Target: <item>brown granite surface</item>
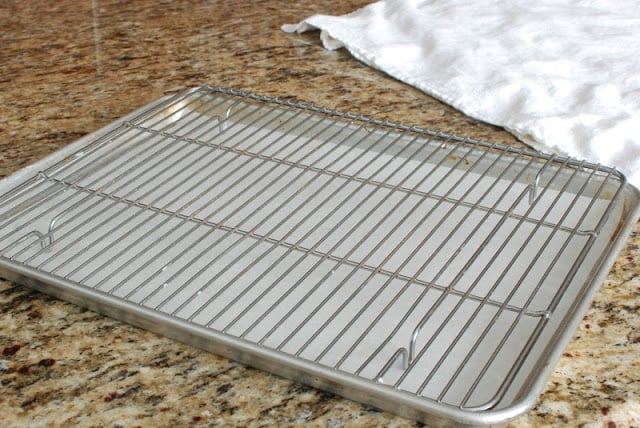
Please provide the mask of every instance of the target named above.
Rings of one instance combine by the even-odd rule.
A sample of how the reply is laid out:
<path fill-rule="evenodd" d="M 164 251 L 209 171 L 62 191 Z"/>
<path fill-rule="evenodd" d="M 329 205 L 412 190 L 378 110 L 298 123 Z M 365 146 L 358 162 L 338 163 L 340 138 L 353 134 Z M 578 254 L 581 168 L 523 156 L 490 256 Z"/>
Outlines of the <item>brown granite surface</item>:
<path fill-rule="evenodd" d="M 20 1 L 6 0 L 0 3 L 0 176 L 5 176 L 166 93 L 205 84 L 297 99 L 323 106 L 514 145 L 516 140 L 503 130 L 472 120 L 433 99 L 355 61 L 343 50 L 329 53 L 321 47 L 317 34 L 291 35 L 279 31 L 281 23 L 291 23 L 315 13 L 342 14 L 364 5 L 366 1 L 315 0 L 306 2 L 99 0 Z M 415 423 L 229 361 L 124 324 L 5 281 L 0 281 L 0 426 L 291 426 L 305 424 L 317 426 L 411 426 Z M 637 223 L 535 408 L 512 423 L 513 427 L 570 425 L 579 426 L 640 426 L 640 227 Z"/>

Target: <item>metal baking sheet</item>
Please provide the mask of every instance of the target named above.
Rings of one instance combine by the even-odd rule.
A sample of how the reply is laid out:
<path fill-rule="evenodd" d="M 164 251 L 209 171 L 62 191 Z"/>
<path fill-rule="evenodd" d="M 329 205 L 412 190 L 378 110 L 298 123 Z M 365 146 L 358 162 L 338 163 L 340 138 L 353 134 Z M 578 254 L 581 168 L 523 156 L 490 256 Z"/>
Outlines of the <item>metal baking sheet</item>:
<path fill-rule="evenodd" d="M 505 423 L 531 407 L 638 215 L 638 193 L 616 170 L 580 161 L 482 142 L 225 89 L 205 87 L 164 98 L 0 182 L 0 275 L 123 320 L 240 361 L 411 418 L 431 423 L 474 425 Z"/>

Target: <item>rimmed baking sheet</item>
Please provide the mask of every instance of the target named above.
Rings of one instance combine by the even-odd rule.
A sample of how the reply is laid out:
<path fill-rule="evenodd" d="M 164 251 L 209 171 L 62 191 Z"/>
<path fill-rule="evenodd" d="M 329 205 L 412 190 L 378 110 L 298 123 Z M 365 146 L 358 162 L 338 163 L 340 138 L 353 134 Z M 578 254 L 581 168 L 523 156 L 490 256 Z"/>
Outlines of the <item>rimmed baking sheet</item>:
<path fill-rule="evenodd" d="M 268 370 L 410 417 L 431 422 L 482 424 L 505 422 L 532 405 L 586 306 L 602 280 L 637 214 L 638 194 L 617 171 L 584 162 L 490 144 L 225 89 L 204 87 L 162 99 L 1 182 L 0 187 L 0 272 L 3 276 L 121 319 Z"/>

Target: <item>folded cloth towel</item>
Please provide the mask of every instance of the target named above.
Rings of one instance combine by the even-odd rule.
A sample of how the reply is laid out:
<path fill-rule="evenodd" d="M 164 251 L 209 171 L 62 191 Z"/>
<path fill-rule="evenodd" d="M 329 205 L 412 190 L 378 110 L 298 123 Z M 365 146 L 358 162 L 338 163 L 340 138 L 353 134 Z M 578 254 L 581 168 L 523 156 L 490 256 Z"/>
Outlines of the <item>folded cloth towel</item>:
<path fill-rule="evenodd" d="M 449 0 L 381 0 L 345 16 L 315 15 L 295 25 L 283 25 L 283 30 L 288 32 L 321 29 L 321 38 L 326 49 L 347 48 L 357 59 L 421 90 L 480 120 L 504 127 L 523 141 L 540 150 L 559 153 L 618 168 L 635 187 L 640 187 L 640 1 L 636 0 Z"/>

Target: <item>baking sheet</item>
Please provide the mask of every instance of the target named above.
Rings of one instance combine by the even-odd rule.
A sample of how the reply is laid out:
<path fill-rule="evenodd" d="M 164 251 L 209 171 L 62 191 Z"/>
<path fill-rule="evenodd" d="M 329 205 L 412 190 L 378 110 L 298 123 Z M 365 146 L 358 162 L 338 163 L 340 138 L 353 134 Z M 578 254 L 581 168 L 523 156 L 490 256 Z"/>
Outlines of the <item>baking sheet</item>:
<path fill-rule="evenodd" d="M 569 159 L 547 156 L 218 88 L 199 88 L 156 103 L 1 183 L 0 208 L 0 263 L 3 275 L 108 314 L 251 364 L 411 417 L 431 422 L 436 419 L 475 424 L 504 422 L 531 406 L 580 316 L 599 285 L 637 213 L 637 193 L 616 170 Z"/>

